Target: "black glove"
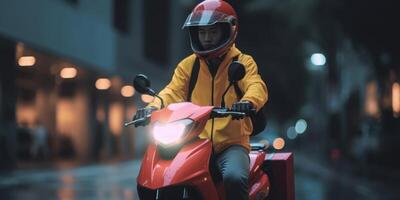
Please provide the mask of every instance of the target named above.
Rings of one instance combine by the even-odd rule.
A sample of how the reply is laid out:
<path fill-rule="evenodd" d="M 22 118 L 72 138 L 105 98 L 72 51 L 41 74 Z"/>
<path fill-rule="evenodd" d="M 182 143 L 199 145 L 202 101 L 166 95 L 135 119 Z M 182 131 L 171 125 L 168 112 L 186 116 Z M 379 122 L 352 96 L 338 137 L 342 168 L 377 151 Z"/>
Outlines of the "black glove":
<path fill-rule="evenodd" d="M 158 109 L 155 107 L 144 107 L 146 108 L 142 108 L 138 109 L 134 117 L 133 116 L 133 121 L 138 119 L 145 118 L 145 121 L 142 123 L 137 123 L 136 122 L 135 127 L 141 126 L 144 126 L 148 124 L 151 114 L 154 111 Z"/>
<path fill-rule="evenodd" d="M 247 115 L 251 114 L 253 107 L 252 103 L 248 101 L 240 101 L 233 104 L 231 110 L 235 112 L 242 112 L 246 114 Z M 241 119 L 244 117 L 240 117 L 234 116 L 231 118 L 235 120 L 237 119 Z"/>

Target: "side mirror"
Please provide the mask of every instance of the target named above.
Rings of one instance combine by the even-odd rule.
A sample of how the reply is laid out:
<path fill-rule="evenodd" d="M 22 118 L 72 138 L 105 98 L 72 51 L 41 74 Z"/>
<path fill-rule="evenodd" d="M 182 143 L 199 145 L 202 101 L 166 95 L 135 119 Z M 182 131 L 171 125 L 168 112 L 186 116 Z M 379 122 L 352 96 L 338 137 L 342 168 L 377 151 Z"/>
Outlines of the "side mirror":
<path fill-rule="evenodd" d="M 240 62 L 236 61 L 235 61 L 231 63 L 228 70 L 228 78 L 230 83 L 233 83 L 239 81 L 244 77 L 246 72 L 245 71 L 245 67 Z"/>
<path fill-rule="evenodd" d="M 136 91 L 137 91 L 142 94 L 149 94 L 147 95 L 155 96 L 155 92 L 150 87 L 150 82 L 146 75 L 140 74 L 136 75 L 136 76 L 133 81 L 133 85 Z"/>
<path fill-rule="evenodd" d="M 135 89 L 137 91 L 142 94 L 145 94 L 157 97 L 161 102 L 161 108 L 165 107 L 164 106 L 164 102 L 163 99 L 159 96 L 157 94 L 154 90 L 150 88 L 150 82 L 146 75 L 141 74 L 137 74 L 133 81 L 133 86 Z"/>

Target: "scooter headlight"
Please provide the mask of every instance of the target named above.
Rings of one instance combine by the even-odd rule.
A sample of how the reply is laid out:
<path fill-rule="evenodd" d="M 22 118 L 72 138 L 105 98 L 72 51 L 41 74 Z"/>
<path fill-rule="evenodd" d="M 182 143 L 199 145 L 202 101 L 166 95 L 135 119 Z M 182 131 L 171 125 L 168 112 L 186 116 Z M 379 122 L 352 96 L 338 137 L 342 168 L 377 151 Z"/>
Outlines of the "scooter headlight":
<path fill-rule="evenodd" d="M 162 145 L 167 145 L 175 143 L 178 143 L 185 134 L 189 130 L 193 123 L 193 121 L 189 119 L 185 119 L 177 121 L 171 123 L 163 124 L 159 122 L 156 122 L 153 126 L 152 134 L 154 139 L 159 143 L 164 144 Z"/>

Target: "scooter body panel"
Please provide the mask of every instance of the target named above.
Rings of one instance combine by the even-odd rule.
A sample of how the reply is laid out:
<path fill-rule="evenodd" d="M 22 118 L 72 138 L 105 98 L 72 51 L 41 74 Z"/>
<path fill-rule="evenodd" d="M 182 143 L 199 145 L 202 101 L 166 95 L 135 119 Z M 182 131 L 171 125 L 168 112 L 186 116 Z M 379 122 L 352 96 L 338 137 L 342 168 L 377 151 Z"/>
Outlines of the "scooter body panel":
<path fill-rule="evenodd" d="M 145 155 L 145 158 L 142 162 L 142 164 L 137 181 L 139 185 L 154 190 L 176 185 L 189 185 L 194 187 L 202 194 L 207 194 L 207 198 L 212 199 L 212 198 L 217 199 L 217 193 L 209 171 L 209 160 L 212 152 L 211 143 L 209 140 L 199 139 L 184 146 L 174 158 L 170 160 L 162 159 L 157 151 L 156 145 L 150 144 Z"/>
<path fill-rule="evenodd" d="M 166 188 L 186 186 L 193 188 L 199 193 L 202 199 L 208 199 L 212 200 L 225 199 L 225 191 L 221 180 L 214 182 L 209 169 L 212 152 L 212 142 L 208 139 L 200 139 L 197 137 L 203 129 L 208 119 L 213 108 L 212 106 L 200 106 L 190 103 L 179 103 L 172 104 L 162 110 L 154 112 L 151 117 L 151 122 L 157 121 L 163 123 L 167 123 L 185 119 L 191 119 L 195 122 L 193 127 L 180 142 L 182 146 L 178 146 L 177 150 L 172 156 L 167 158 L 163 156 L 164 151 L 168 151 L 170 147 L 159 146 L 156 142 L 150 143 L 144 156 L 137 180 L 138 186 L 154 191 L 162 190 Z M 266 153 L 261 150 L 257 151 L 252 151 L 249 153 L 250 161 L 249 184 L 249 196 L 251 200 L 264 199 L 268 196 L 270 188 L 270 181 L 267 175 L 263 170 L 263 165 L 266 159 Z"/>
<path fill-rule="evenodd" d="M 249 200 L 263 199 L 267 197 L 269 193 L 270 188 L 270 184 L 268 176 L 265 173 L 262 168 L 263 163 L 265 159 L 266 153 L 263 151 L 252 151 L 249 153 L 250 161 L 249 184 Z"/>

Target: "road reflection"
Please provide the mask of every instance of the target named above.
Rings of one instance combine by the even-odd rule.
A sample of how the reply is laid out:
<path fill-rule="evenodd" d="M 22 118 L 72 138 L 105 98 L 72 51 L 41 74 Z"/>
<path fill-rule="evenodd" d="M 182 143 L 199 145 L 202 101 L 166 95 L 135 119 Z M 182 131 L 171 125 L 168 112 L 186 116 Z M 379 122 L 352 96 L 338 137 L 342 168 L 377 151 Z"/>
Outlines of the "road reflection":
<path fill-rule="evenodd" d="M 116 164 L 84 166 L 72 169 L 52 170 L 18 170 L 8 174 L 0 174 L 0 199 L 39 199 L 43 200 L 52 199 L 68 200 L 81 199 L 85 199 L 89 200 L 93 199 L 130 199 L 128 200 L 136 199 L 136 178 L 139 168 L 139 161 L 131 161 Z"/>
<path fill-rule="evenodd" d="M 57 195 L 60 200 L 66 200 L 75 199 L 75 193 L 74 189 L 75 179 L 73 175 L 71 174 L 65 174 L 60 177 L 60 184 L 61 182 L 60 188 L 57 192 Z"/>
<path fill-rule="evenodd" d="M 114 164 L 85 166 L 71 169 L 54 170 L 19 170 L 6 174 L 4 173 L 0 174 L 0 199 L 15 199 L 46 200 L 55 199 L 66 200 L 83 199 L 87 200 L 96 199 L 104 200 L 113 199 L 120 199 L 127 200 L 138 199 L 136 191 L 136 177 L 139 170 L 140 160 Z M 400 182 L 398 178 L 392 178 L 391 183 L 383 179 L 378 179 L 365 176 L 360 176 L 349 168 L 341 165 L 322 165 L 301 154 L 295 155 L 296 186 L 296 200 L 317 200 L 358 199 L 362 200 L 375 199 L 400 199 L 400 194 L 398 190 L 400 187 Z"/>

